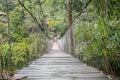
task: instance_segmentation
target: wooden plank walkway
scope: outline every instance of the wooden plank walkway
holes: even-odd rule
[[[51,51],[35,61],[31,62],[33,63],[31,64],[27,67],[21,70],[16,74],[15,73],[14,77],[24,76],[28,76],[28,78],[24,80],[109,80],[106,76],[105,74],[104,74],[100,71],[81,62],[79,60],[64,52],[59,50],[60,51]]]

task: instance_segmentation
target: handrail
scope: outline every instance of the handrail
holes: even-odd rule
[[[118,57],[120,56],[119,53],[120,52],[119,47],[120,49],[119,43],[119,39],[118,41],[119,35],[119,30],[112,30],[110,26],[109,26],[110,21],[112,21],[112,20],[108,18],[108,17],[107,11],[105,11],[107,18],[105,15],[104,17],[93,15],[94,16],[89,16],[90,14],[89,15],[88,10],[91,8],[87,8],[86,10],[85,8],[85,15],[84,13],[82,14],[78,17],[77,18],[72,25],[67,31],[63,37],[61,39],[61,43],[62,47],[61,48],[65,51],[69,53],[71,53],[70,37],[70,30],[72,27],[74,39],[74,43],[75,47],[74,46],[75,52],[74,56],[78,58],[82,61],[86,63],[86,64],[97,68],[101,70],[103,70],[103,72],[109,75],[116,76],[120,77],[120,70],[119,72],[120,66],[120,59]],[[108,21],[109,21],[109,23],[107,22]],[[108,9],[104,9],[106,10]],[[106,19],[107,21],[105,21]],[[115,37],[116,35],[116,39]]]

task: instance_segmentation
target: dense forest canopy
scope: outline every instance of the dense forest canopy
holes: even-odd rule
[[[48,39],[52,38],[53,34],[53,33],[48,30],[46,26],[47,23],[50,28],[56,28],[59,36],[62,39],[68,29],[69,24],[68,23],[68,12],[69,10],[68,5],[68,1],[70,0],[0,0],[0,58],[1,70],[8,72],[14,71],[21,68],[37,57],[41,56],[45,51],[46,49],[45,41]],[[72,12],[72,23],[70,24],[74,23],[74,28],[75,50],[75,55],[77,55],[83,61],[87,63],[88,61],[90,65],[91,65],[103,70],[107,73],[118,76],[120,75],[119,68],[120,70],[120,58],[119,60],[120,54],[120,4],[120,0],[71,0],[72,6],[71,10]],[[100,64],[101,65],[96,64],[96,62],[91,60],[93,59],[91,58],[97,58],[97,60]],[[106,69],[103,68],[103,64],[108,67],[104,68]],[[103,60],[104,57],[106,61]],[[82,54],[82,59],[81,57]],[[113,67],[116,66],[115,68]]]

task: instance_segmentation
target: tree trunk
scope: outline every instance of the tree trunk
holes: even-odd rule
[[[72,27],[72,0],[68,0],[68,26],[70,30],[70,51],[71,49],[70,53],[73,54],[74,54],[74,44],[73,35],[73,31],[71,25]]]

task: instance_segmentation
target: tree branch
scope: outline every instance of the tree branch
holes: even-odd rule
[[[39,23],[36,18],[25,6],[20,0],[18,0],[18,1],[23,8],[27,11],[37,24],[40,28],[42,31],[43,29]]]

